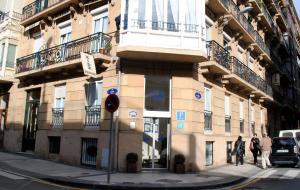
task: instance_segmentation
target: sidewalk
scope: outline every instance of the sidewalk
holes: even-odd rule
[[[15,154],[0,152],[0,169],[7,170],[29,176],[57,183],[58,184],[86,188],[117,189],[159,189],[184,189],[188,188],[195,189],[220,188],[235,185],[248,179],[260,172],[262,170],[254,165],[246,164],[241,166],[229,165],[224,166],[197,173],[177,174],[166,172],[143,172],[135,174],[121,173],[115,173],[111,175],[111,185],[106,185],[106,172],[101,170],[88,169],[70,166],[46,160],[38,159],[32,156],[26,156]]]

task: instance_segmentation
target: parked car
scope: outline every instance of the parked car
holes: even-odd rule
[[[295,129],[293,130],[281,130],[279,133],[279,137],[294,137],[297,141],[299,145],[300,143],[300,129]]]
[[[274,139],[273,137],[272,148],[272,152],[270,158],[272,165],[280,165],[287,164],[295,166],[299,163],[300,159],[300,147],[295,138],[293,137],[275,137]]]

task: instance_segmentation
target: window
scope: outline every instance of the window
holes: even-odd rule
[[[143,29],[146,27],[145,24],[146,20],[145,15],[146,17],[145,13],[146,15],[146,0],[138,0],[138,21],[137,19],[138,28]]]
[[[8,94],[6,95],[0,96],[0,131],[3,131],[5,128],[7,116],[7,112],[8,104],[9,95]]]
[[[65,23],[60,24],[59,29],[60,27],[60,44],[62,45],[61,50],[61,59],[64,60],[68,57],[68,46],[67,44],[70,40],[71,42],[71,34],[72,30],[71,26],[70,21],[66,21]]]
[[[56,86],[55,89],[54,103],[52,111],[52,126],[55,127],[61,127],[63,126],[64,114],[64,109],[65,93],[65,85],[60,85],[62,86]]]
[[[206,149],[205,153],[206,159],[206,166],[212,165],[213,163],[213,142],[211,141],[207,141],[206,144]]]
[[[35,53],[39,51],[41,51],[41,49],[43,41],[41,35],[41,33],[37,33],[33,34],[34,41],[34,45],[33,52]]]
[[[197,8],[196,0],[186,0],[185,20],[185,31],[188,32],[192,32],[197,33],[198,29],[197,19],[198,17],[198,13],[195,8],[196,6]]]
[[[86,127],[91,127],[95,128],[100,127],[101,116],[101,112],[102,92],[102,81],[95,81],[97,82],[92,82],[86,85],[85,89],[86,93],[87,106],[84,108],[86,109],[85,124]]]
[[[48,137],[49,143],[49,153],[54,154],[59,154],[60,152],[60,142],[61,138],[59,137],[50,136]]]
[[[153,76],[146,76],[145,83],[146,81],[145,88],[145,110],[148,111],[152,111],[169,112],[170,110],[170,81],[169,77],[163,76],[157,76],[151,75]]]
[[[105,11],[96,16],[94,16],[93,21],[94,25],[94,29],[93,33],[97,33],[101,32],[103,33],[107,33],[108,29],[108,15],[107,8]]]
[[[212,119],[211,102],[211,89],[207,87],[205,87],[204,90],[204,99],[205,97],[204,102],[204,130],[212,130]]]
[[[249,55],[248,63],[248,67],[252,70],[253,70],[254,63],[254,59],[250,56]]]
[[[231,131],[231,126],[230,122],[231,118],[230,111],[230,97],[227,95],[225,95],[225,100],[224,98],[225,106],[224,104],[225,112],[225,132],[226,132],[230,133]]]
[[[245,63],[244,54],[244,49],[242,49],[239,45],[238,50],[238,60],[242,62],[243,63]]]
[[[56,86],[55,89],[55,95],[54,104],[54,108],[64,108],[65,94],[66,94],[65,89],[65,85],[60,85],[62,86]]]
[[[240,101],[239,106],[240,111],[239,112],[240,116],[239,114],[240,128],[240,133],[243,134],[244,132],[244,102],[242,101]]]
[[[227,141],[226,147],[226,151],[227,163],[232,163],[232,141]]]
[[[251,123],[251,129],[252,135],[255,134],[255,125],[254,110],[254,105],[251,105],[250,109]]]
[[[6,67],[14,68],[15,62],[16,46],[17,45],[9,44],[8,47],[7,60]]]
[[[2,43],[0,47],[0,68],[2,65],[4,55],[5,47],[5,43]]]
[[[223,32],[223,46],[225,50],[229,51],[230,49],[230,43],[231,39],[229,35],[227,33]]]
[[[97,149],[97,139],[91,138],[82,138],[81,144],[82,142],[81,153],[81,164],[84,165],[95,167],[96,167]]]

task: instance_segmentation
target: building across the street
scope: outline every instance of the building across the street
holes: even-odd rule
[[[18,44],[14,78],[8,91],[10,100],[6,110],[4,132],[4,150],[14,152],[31,152],[40,157],[72,164],[103,168],[108,168],[110,125],[110,113],[105,110],[104,102],[108,94],[114,93],[119,97],[120,103],[119,109],[114,113],[112,134],[114,151],[112,155],[114,168],[120,171],[126,171],[126,157],[128,153],[136,153],[138,157],[138,170],[153,169],[173,169],[175,155],[184,154],[187,171],[197,171],[226,164],[235,161],[232,152],[238,136],[243,137],[247,156],[251,156],[248,147],[253,134],[257,133],[259,137],[267,133],[275,137],[280,129],[291,129],[300,127],[300,51],[299,20],[292,1],[282,0],[111,0],[24,0],[21,23],[22,35]]]

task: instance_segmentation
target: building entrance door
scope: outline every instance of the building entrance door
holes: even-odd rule
[[[23,136],[22,151],[34,151],[35,145],[36,132],[38,128],[38,118],[40,95],[40,89],[36,90],[30,91],[27,94],[27,98],[25,112],[24,125],[23,132]]]
[[[170,129],[169,118],[144,118],[144,122],[143,145],[142,167],[146,169],[166,169],[168,168],[169,160],[169,139]]]

